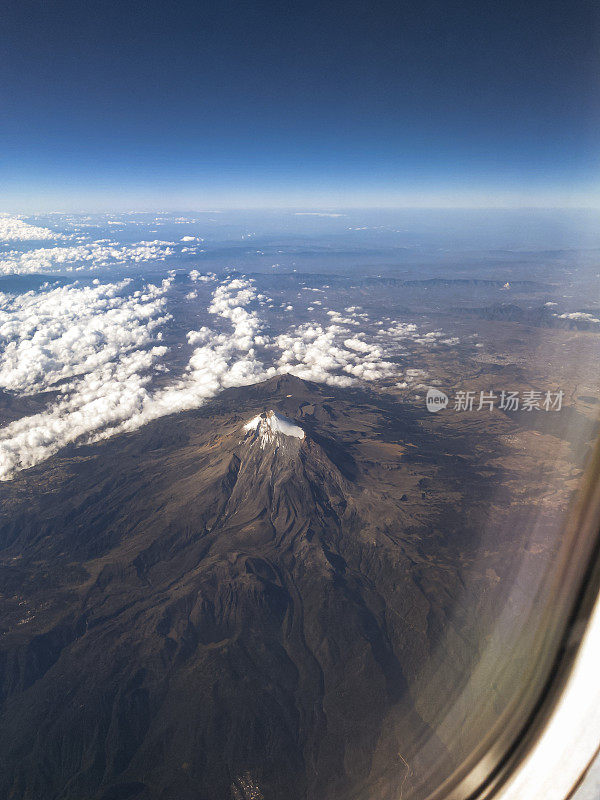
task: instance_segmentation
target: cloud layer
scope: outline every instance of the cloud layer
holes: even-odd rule
[[[98,240],[90,243],[61,247],[38,248],[27,251],[12,250],[0,255],[0,274],[20,274],[92,271],[114,265],[138,264],[146,262],[162,261],[176,253],[174,243],[160,240],[144,241],[129,245],[120,245],[109,240]]]
[[[251,279],[235,276],[218,281],[214,275],[203,276],[194,270],[190,277],[198,287],[206,276],[213,286],[207,306],[198,311],[206,324],[179,334],[179,340],[166,345],[165,328],[175,325],[170,308],[174,277],[135,289],[132,281],[51,286],[19,295],[0,294],[0,389],[19,395],[51,391],[54,397],[42,412],[15,420],[0,430],[0,479],[11,479],[18,471],[43,461],[69,443],[98,441],[121,432],[132,431],[158,417],[197,407],[227,387],[251,384],[282,373],[343,387],[362,382],[404,379],[404,385],[411,386],[425,375],[400,368],[407,347],[443,347],[455,343],[440,331],[420,332],[415,324],[392,320],[369,322],[368,315],[355,305],[338,311],[319,307],[320,321],[291,326],[285,323],[286,303],[279,303],[259,292]],[[174,368],[174,355],[183,345],[190,350],[186,362]]]
[[[127,294],[131,281],[127,280],[118,283],[87,286],[72,285],[54,288],[48,287],[40,292],[31,291],[20,295],[0,294],[0,388],[21,393],[31,393],[47,390],[66,379],[92,372],[109,362],[117,360],[132,350],[146,346],[151,340],[155,332],[167,319],[164,296],[168,282],[159,287],[153,286]]]
[[[12,241],[51,240],[57,240],[66,238],[62,234],[54,232],[49,229],[32,225],[27,223],[22,218],[0,214],[0,242]]]

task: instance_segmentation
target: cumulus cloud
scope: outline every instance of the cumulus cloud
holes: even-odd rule
[[[56,398],[43,412],[18,419],[0,430],[0,478],[10,478],[17,470],[29,467],[48,457],[67,444],[102,430],[134,415],[147,399],[151,370],[167,352],[167,348],[159,343],[162,337],[159,329],[168,319],[164,296],[170,285],[169,281],[128,293],[129,280],[114,284],[100,284],[84,287],[74,284],[16,296],[1,295],[0,336],[6,343],[0,362],[0,384],[4,389],[21,394],[50,390],[56,391]]]
[[[96,441],[119,432],[133,430],[157,417],[196,407],[225,387],[255,382],[276,373],[275,368],[265,368],[254,352],[255,340],[260,342],[261,322],[255,312],[245,308],[258,298],[251,282],[235,278],[216,288],[209,310],[221,323],[229,323],[233,330],[221,334],[206,327],[187,333],[188,343],[195,347],[183,375],[168,387],[152,387],[152,368],[158,368],[168,348],[153,343],[161,339],[159,328],[168,318],[163,300],[171,282],[121,297],[126,282],[82,288],[73,285],[41,293],[5,298],[5,334],[15,338],[16,353],[12,347],[3,366],[4,386],[20,393],[53,387],[59,379],[72,378],[59,386],[59,398],[43,412],[17,420],[0,430],[0,478],[4,479],[51,456],[67,444],[79,441]],[[79,327],[73,335],[71,325]]]
[[[136,264],[153,261],[162,261],[176,253],[172,243],[158,240],[141,242],[131,245],[120,245],[109,240],[99,240],[90,243],[61,247],[39,248],[22,252],[14,250],[2,254],[0,258],[0,274],[20,274],[66,272],[94,270],[113,265],[120,265],[129,263]]]
[[[275,338],[275,345],[282,351],[277,361],[278,370],[289,372],[301,378],[341,386],[350,386],[357,379],[369,381],[381,379],[392,375],[396,369],[396,364],[381,359],[381,350],[374,344],[368,344],[357,338],[348,338],[348,329],[335,324],[325,326],[307,323]]]
[[[211,282],[216,280],[217,276],[212,272],[204,273],[200,273],[197,269],[192,269],[189,274],[191,280],[195,282]]]
[[[407,339],[412,338],[417,331],[417,327],[415,323],[394,322],[385,332],[388,336],[400,339]]]
[[[164,326],[172,321],[168,305],[173,278],[135,290],[131,281],[51,286],[19,295],[0,294],[0,345],[5,344],[0,357],[0,387],[19,395],[51,390],[55,397],[42,412],[16,420],[0,430],[0,479],[9,479],[19,470],[37,464],[70,443],[97,441],[123,431],[132,431],[160,416],[195,408],[227,387],[251,384],[282,373],[344,387],[359,383],[399,378],[404,346],[435,347],[445,340],[442,331],[420,332],[415,324],[392,321],[360,331],[337,322],[340,313],[322,314],[326,322],[294,325],[282,332],[274,332],[262,314],[272,306],[271,299],[259,293],[253,280],[243,277],[228,277],[215,285],[206,313],[206,324],[184,336],[191,351],[186,365],[167,383],[165,373],[170,373],[169,352],[162,339]],[[424,378],[423,371],[406,369],[406,386]],[[360,316],[355,306],[344,309],[351,321]],[[197,281],[217,279],[197,273]]]
[[[35,226],[26,222],[19,217],[4,215],[0,215],[0,241],[19,241],[42,240],[56,240],[65,238],[62,234],[54,232],[47,228]]]
[[[218,332],[206,326],[188,332],[186,336],[188,342],[194,349],[183,375],[172,384],[149,394],[134,414],[123,420],[119,426],[109,432],[99,434],[100,438],[119,432],[134,430],[152,420],[165,415],[190,409],[198,406],[225,388],[251,384],[277,374],[277,369],[272,365],[267,367],[257,355],[256,348],[268,344],[268,339],[260,334],[263,323],[256,311],[247,307],[260,301],[252,280],[234,278],[226,280],[215,289],[208,310],[219,324],[228,322],[232,328],[226,332]]]
[[[600,323],[600,319],[587,312],[570,312],[557,315],[559,319],[564,319],[587,322],[592,323]]]
[[[43,412],[19,419],[0,430],[0,479],[9,479],[19,470],[33,466],[52,455],[68,444],[89,436],[92,432],[133,416],[143,404],[147,394],[146,385],[151,377],[142,371],[149,370],[156,358],[164,355],[166,348],[156,347],[146,351],[135,351],[123,357],[117,362],[109,362],[80,379],[70,387],[70,392]]]
[[[91,372],[135,349],[147,345],[154,336],[160,338],[159,328],[167,319],[164,294],[169,284],[166,280],[160,287],[150,285],[131,294],[125,294],[131,282],[127,280],[119,283],[85,286],[73,284],[19,295],[0,294],[0,388],[21,393],[40,392],[51,388],[57,383],[77,375]]]
[[[357,337],[352,338],[344,339],[344,345],[351,350],[352,350],[364,353],[370,353],[374,349],[372,345],[365,342],[361,339]]]
[[[253,301],[257,301],[257,294],[252,282],[244,279],[233,279],[217,287],[213,295],[212,301],[209,307],[209,313],[219,316],[224,319],[229,319],[233,326],[233,338],[235,346],[238,350],[251,350],[254,345],[254,341],[263,324],[256,311],[248,311],[246,307]]]

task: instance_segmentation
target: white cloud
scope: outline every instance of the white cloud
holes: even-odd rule
[[[373,373],[366,368],[362,371],[360,367],[365,357],[356,350],[343,345],[352,340],[347,339],[348,330],[335,324],[324,327],[320,325],[308,323],[292,329],[287,333],[279,335],[275,340],[275,344],[282,352],[277,362],[278,368],[305,379],[341,386],[349,386],[354,382],[353,378],[369,380],[373,379]],[[344,372],[350,373],[353,377],[341,374]],[[379,377],[385,376],[383,369]]]
[[[385,331],[387,335],[400,339],[407,338],[412,338],[412,336],[417,330],[417,326],[413,323],[394,322],[392,326]]]
[[[189,274],[191,280],[195,282],[211,282],[216,280],[216,275],[212,272],[204,274],[200,273],[197,269],[192,269]]]
[[[78,441],[96,441],[119,432],[134,430],[152,419],[198,406],[226,387],[256,382],[276,373],[273,367],[266,369],[255,355],[254,342],[262,324],[254,311],[245,308],[257,297],[251,281],[235,279],[216,288],[209,311],[217,318],[232,323],[233,333],[216,333],[206,327],[187,333],[188,341],[195,349],[182,376],[169,386],[151,389],[152,369],[167,352],[166,346],[148,346],[161,337],[156,329],[167,320],[163,296],[170,286],[169,281],[123,298],[117,296],[125,284],[98,285],[93,288],[64,287],[38,296],[30,293],[19,298],[5,297],[7,324],[17,336],[17,349],[21,343],[23,364],[30,364],[29,374],[10,353],[5,366],[6,386],[23,391],[50,387],[60,378],[75,376],[60,388],[61,396],[43,412],[19,419],[0,430],[0,479],[11,478],[17,470],[32,466],[55,453],[66,444]],[[82,329],[74,336],[70,332],[71,308]],[[38,330],[40,342],[34,342]]]
[[[294,326],[281,333],[272,333],[262,314],[272,304],[269,298],[258,293],[253,281],[243,277],[227,278],[215,286],[207,311],[212,323],[187,332],[185,339],[192,352],[184,369],[167,385],[165,375],[171,368],[168,349],[162,344],[163,326],[172,319],[167,306],[172,278],[134,292],[131,281],[102,284],[96,278],[91,285],[44,286],[40,291],[18,295],[0,294],[0,343],[6,343],[0,355],[0,387],[17,395],[52,390],[57,395],[42,412],[16,420],[0,430],[0,479],[10,478],[19,470],[38,463],[69,443],[96,441],[124,431],[132,431],[158,417],[197,407],[227,387],[256,383],[274,375],[288,372],[302,378],[341,386],[400,377],[398,341],[418,347],[436,346],[443,334],[438,331],[421,334],[413,323],[387,322],[388,327],[356,331],[336,322],[339,313],[333,311],[327,324],[310,323]],[[414,383],[427,375],[422,370],[406,369],[407,382]],[[216,278],[196,273],[199,281]]]
[[[323,217],[334,218],[343,217],[347,215],[340,213],[311,212],[295,212],[295,216],[310,216]]]
[[[210,313],[230,320],[233,326],[233,343],[238,350],[250,350],[254,344],[254,339],[262,327],[262,323],[256,311],[247,311],[246,306],[251,302],[257,300],[257,294],[252,282],[245,279],[233,279],[224,283],[216,288],[212,301],[208,309]]]
[[[135,351],[123,357],[117,362],[109,362],[77,381],[72,387],[72,391],[41,413],[24,417],[11,423],[0,431],[0,479],[5,480],[12,477],[16,471],[30,467],[46,459],[68,444],[88,436],[93,432],[111,424],[132,417],[143,404],[147,394],[146,385],[151,377],[142,373],[150,369],[155,359],[164,354],[166,348],[160,347],[144,351]]]
[[[370,353],[374,348],[374,346],[363,341],[357,337],[352,338],[344,339],[344,345],[348,348],[355,351],[365,353]]]
[[[189,331],[186,336],[189,344],[195,347],[182,377],[174,383],[149,395],[136,412],[111,431],[109,435],[122,431],[134,430],[151,420],[169,414],[197,407],[225,388],[255,383],[278,373],[274,366],[266,367],[256,354],[256,347],[267,341],[259,334],[263,323],[254,310],[248,310],[247,306],[259,299],[252,280],[236,279],[226,280],[215,289],[209,311],[218,322],[229,321],[234,329],[225,333],[218,333],[205,326],[196,331]],[[108,435],[102,432],[101,437]]]
[[[56,240],[65,238],[62,234],[54,232],[47,228],[40,227],[29,224],[20,218],[6,215],[0,215],[0,241],[19,241],[42,240]]]
[[[556,316],[561,319],[565,319],[593,323],[600,323],[600,319],[595,317],[591,314],[586,312],[571,312],[569,313],[564,313]]]
[[[143,290],[128,294],[129,280],[118,283],[87,286],[70,285],[17,295],[0,293],[0,345],[4,345],[0,357],[0,387],[6,390],[28,393],[47,390],[60,381],[93,371],[134,349],[148,345],[166,320],[164,295],[169,282],[159,287],[150,285]]]
[[[173,243],[158,240],[141,242],[131,245],[120,245],[109,240],[98,240],[92,243],[61,247],[40,248],[23,252],[12,250],[0,256],[0,274],[19,274],[65,272],[92,270],[117,264],[138,263],[153,261],[161,261],[175,253]]]

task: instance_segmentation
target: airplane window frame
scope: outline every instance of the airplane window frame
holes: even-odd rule
[[[600,438],[596,444],[577,495],[564,526],[562,560],[553,579],[552,610],[548,625],[540,631],[538,666],[531,680],[525,681],[480,748],[439,787],[426,800],[507,800],[526,799],[513,794],[517,781],[529,780],[544,736],[556,722],[561,706],[582,689],[589,689],[589,664],[595,666],[600,649]],[[567,800],[573,796],[600,751],[600,724],[595,743],[584,756],[569,763],[569,754],[566,749],[562,759],[546,765],[546,778],[550,780],[561,771],[563,784],[567,767],[569,788],[557,797]],[[583,724],[583,714],[576,718],[571,730],[565,734],[566,748],[570,748],[569,736],[575,735],[578,724]],[[547,794],[535,794],[526,800],[550,800]],[[600,701],[600,689],[596,689],[597,696]]]

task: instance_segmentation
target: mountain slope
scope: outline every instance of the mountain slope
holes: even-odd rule
[[[457,454],[444,454],[416,416],[362,393],[343,392],[285,377],[242,390],[230,390],[202,410],[157,421],[141,431],[91,447],[73,449],[3,486],[0,525],[0,578],[3,594],[0,624],[0,796],[22,800],[205,800],[386,798],[418,788],[417,776],[428,772],[418,753],[426,741],[430,761],[444,758],[444,749],[430,726],[440,708],[418,713],[410,688],[425,666],[443,659],[447,686],[458,685],[474,643],[461,647],[470,629],[461,597],[460,557],[474,535],[462,527],[454,498],[468,468]],[[449,495],[431,490],[441,479]]]

